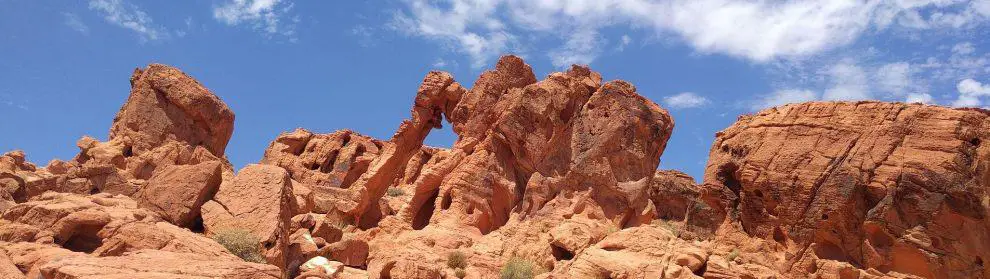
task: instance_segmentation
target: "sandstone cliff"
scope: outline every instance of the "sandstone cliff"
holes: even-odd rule
[[[987,111],[900,103],[844,102],[791,104],[744,116],[715,137],[702,183],[679,171],[656,170],[675,123],[668,113],[623,81],[602,81],[600,74],[580,65],[538,80],[523,59],[506,55],[468,89],[443,72],[429,72],[414,96],[409,118],[401,123],[390,140],[378,140],[346,129],[322,135],[301,128],[276,136],[261,161],[235,172],[223,155],[233,132],[234,113],[205,87],[176,68],[155,64],[133,72],[131,94],[114,120],[106,143],[86,136],[77,143],[81,153],[68,162],[55,160],[40,168],[28,162],[21,151],[0,157],[0,278],[450,278],[500,278],[500,273],[556,278],[990,278],[984,259],[990,258],[988,148],[981,142],[990,135]],[[450,124],[459,138],[450,149],[423,146],[429,131]]]

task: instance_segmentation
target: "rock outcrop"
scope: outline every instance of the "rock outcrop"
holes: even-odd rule
[[[725,203],[726,209],[738,217],[734,221],[746,235],[768,241],[772,250],[791,255],[781,262],[792,274],[811,273],[830,262],[848,264],[854,267],[931,278],[981,278],[990,275],[983,261],[990,256],[988,226],[988,188],[990,148],[982,142],[990,135],[990,118],[986,111],[893,103],[858,102],[854,103],[809,103],[783,106],[740,118],[739,122],[717,134],[705,172],[705,183],[720,185],[733,192],[737,198]]]
[[[301,128],[276,136],[261,161],[235,172],[224,156],[235,118],[226,105],[198,82],[174,68],[155,64],[133,73],[131,95],[115,119],[106,143],[86,136],[76,143],[82,152],[70,161],[54,160],[41,169],[27,161],[23,152],[15,151],[0,155],[0,278],[496,278],[501,271],[546,278],[989,278],[990,209],[990,148],[983,141],[990,137],[990,111],[911,104],[872,102],[818,102],[786,105],[739,117],[735,124],[716,134],[702,183],[677,170],[656,170],[674,126],[669,114],[624,81],[603,82],[599,74],[579,65],[539,80],[519,57],[505,55],[470,88],[463,87],[447,72],[429,72],[416,92],[409,118],[401,123],[390,140],[378,140],[346,129],[320,135]],[[450,149],[423,146],[429,132],[448,124],[459,137]]]
[[[87,136],[76,142],[81,152],[71,161],[52,160],[46,167],[39,169],[24,161],[24,154],[16,152],[4,155],[0,161],[0,183],[5,186],[0,198],[21,202],[48,191],[83,194],[106,193],[134,196],[143,190],[150,192],[142,202],[158,207],[160,212],[168,211],[167,218],[183,226],[190,226],[198,217],[199,207],[216,190],[218,178],[214,174],[186,176],[184,171],[194,169],[166,170],[172,166],[206,164],[218,164],[226,177],[232,176],[233,168],[224,157],[224,149],[233,131],[233,114],[223,102],[196,81],[175,68],[158,64],[153,64],[144,69],[136,69],[131,78],[131,94],[113,121],[108,142],[102,142]],[[172,184],[183,184],[182,189],[167,193],[160,191],[171,191]],[[175,195],[183,200],[174,200],[163,195]]]
[[[218,161],[208,161],[192,165],[173,165],[164,167],[150,178],[146,186],[138,191],[136,196],[141,206],[154,211],[173,224],[185,227],[195,227],[201,225],[201,208],[218,190],[223,180],[222,175],[222,164]]]
[[[222,277],[239,278],[277,278],[281,275],[277,266],[246,263],[215,241],[203,235],[200,209],[233,174],[232,167],[224,158],[224,148],[232,133],[233,114],[220,100],[192,78],[171,67],[154,64],[143,70],[136,70],[131,79],[131,95],[114,120],[107,143],[86,136],[76,143],[82,152],[70,161],[54,160],[42,169],[26,162],[23,152],[10,152],[0,157],[0,250],[0,269],[14,278],[180,278]],[[7,272],[11,263],[17,273]]]
[[[87,279],[108,278],[167,278],[184,279],[207,278],[258,279],[266,278],[275,279],[280,277],[278,268],[268,265],[235,261],[226,261],[198,254],[179,253],[149,250],[143,250],[121,256],[107,257],[75,257],[49,262],[40,267],[40,274],[45,278]]]
[[[268,262],[285,269],[287,274],[292,273],[303,261],[292,261],[288,250],[292,213],[298,211],[292,192],[291,182],[287,172],[283,168],[267,165],[250,165],[239,171],[232,182],[223,184],[213,200],[203,206],[203,220],[208,234],[214,234],[224,230],[239,229],[248,231],[257,237],[263,250],[263,254]]]
[[[353,229],[344,232],[345,244],[331,244],[319,251],[349,251],[354,244],[369,242],[367,267],[372,277],[414,278],[434,276],[446,272],[441,268],[445,253],[459,249],[473,254],[476,248],[492,265],[467,268],[477,274],[496,273],[500,263],[516,255],[538,259],[552,268],[555,254],[570,254],[598,242],[609,230],[646,224],[656,213],[648,192],[660,156],[673,127],[671,117],[656,105],[635,93],[635,87],[621,80],[602,84],[600,75],[580,66],[563,73],[556,73],[538,82],[529,66],[515,56],[501,58],[494,71],[485,72],[470,91],[459,85],[448,73],[430,72],[417,92],[410,119],[403,122],[393,137],[385,143],[346,131],[318,136],[302,129],[282,135],[271,144],[262,163],[287,168],[294,184],[313,189],[310,200],[316,213],[327,213],[326,219]],[[422,143],[430,130],[441,126],[445,118],[460,138],[449,151],[423,147]],[[326,257],[361,268],[365,262],[326,253]],[[544,242],[556,236],[558,247]],[[573,227],[581,233],[562,233]]]

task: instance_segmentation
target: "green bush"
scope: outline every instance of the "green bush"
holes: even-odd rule
[[[730,262],[733,261],[738,257],[740,252],[739,251],[738,249],[734,249],[727,255],[726,259]]]
[[[457,269],[456,269],[454,273],[455,277],[460,278],[465,278],[466,276],[466,270],[459,268]]]
[[[447,254],[447,266],[452,269],[456,269],[460,268],[461,269],[466,268],[467,264],[467,257],[463,252],[459,251],[454,251]]]
[[[518,258],[511,258],[502,269],[500,277],[502,279],[530,279],[534,278],[537,273],[537,267],[532,263],[526,260]]]
[[[248,262],[263,263],[267,262],[261,254],[259,243],[260,243],[259,239],[250,232],[242,229],[220,229],[211,238],[226,248],[230,252]]]
[[[396,197],[405,195],[405,191],[403,189],[395,187],[391,187],[387,189],[387,195],[391,197]]]

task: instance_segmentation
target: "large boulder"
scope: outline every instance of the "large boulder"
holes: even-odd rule
[[[18,202],[23,202],[27,199],[26,187],[27,183],[26,179],[32,178],[31,174],[36,171],[36,166],[26,161],[24,152],[19,150],[14,150],[0,155],[0,212]]]
[[[137,193],[136,198],[141,206],[157,213],[167,221],[179,226],[186,227],[201,226],[200,208],[206,201],[210,200],[217,191],[222,181],[222,164],[218,161],[208,161],[193,165],[179,165],[167,166],[153,176],[148,180],[147,185]]]
[[[136,69],[131,77],[131,93],[127,101],[116,116],[110,130],[110,141],[119,140],[125,144],[125,153],[140,154],[162,146],[169,142],[179,142],[189,146],[201,146],[217,157],[223,157],[225,148],[233,132],[234,114],[222,101],[196,80],[175,68],[160,64],[152,64],[144,69]]]
[[[990,268],[985,262],[990,256],[990,224],[987,187],[990,182],[990,147],[984,141],[990,137],[990,112],[973,109],[955,109],[917,104],[869,102],[815,102],[782,106],[740,118],[735,124],[717,134],[705,172],[705,184],[716,185],[733,193],[734,198],[725,202],[728,218],[745,234],[771,243],[763,254],[789,253],[785,263],[793,276],[817,270],[828,263],[846,264],[865,269],[930,278],[990,278]],[[742,244],[753,241],[739,240],[733,226],[724,226],[718,234]]]
[[[249,165],[239,171],[230,183],[223,183],[214,198],[202,207],[204,224],[207,234],[214,234],[227,230],[245,230],[257,237],[264,251],[264,255],[268,263],[281,267],[289,275],[306,259],[296,258],[288,250],[290,239],[291,219],[298,209],[293,196],[291,179],[284,168],[268,165]]]

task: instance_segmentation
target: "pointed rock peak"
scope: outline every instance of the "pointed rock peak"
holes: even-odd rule
[[[523,59],[514,55],[505,55],[500,58],[496,65],[495,72],[499,78],[499,82],[509,88],[518,87],[522,87],[538,82],[532,70],[531,66],[525,63]]]

